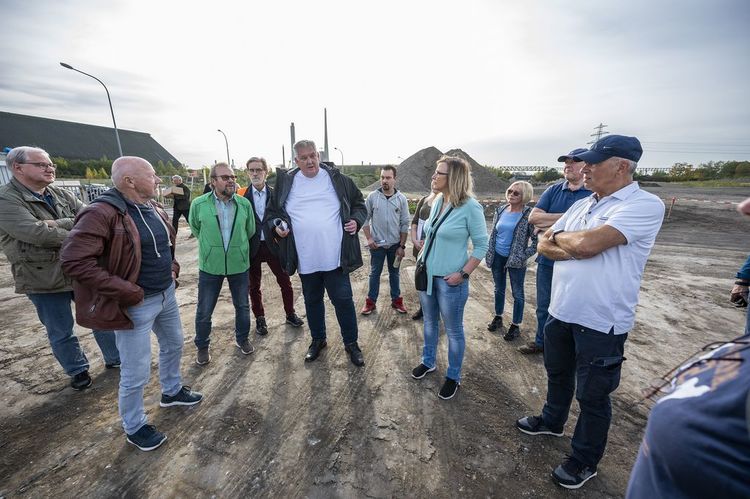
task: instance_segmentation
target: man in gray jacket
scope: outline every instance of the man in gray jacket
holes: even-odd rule
[[[9,261],[14,279],[16,293],[27,295],[36,308],[39,319],[44,324],[55,357],[72,380],[70,385],[77,390],[86,389],[92,382],[88,372],[89,363],[73,331],[74,323],[71,306],[73,296],[71,280],[63,274],[59,258],[60,246],[73,226],[74,218],[84,205],[71,193],[51,185],[55,180],[55,167],[46,151],[38,148],[23,146],[12,149],[7,155],[6,163],[13,176],[9,183],[0,187],[0,244]],[[120,361],[114,335],[111,331],[94,331],[94,336],[103,354],[106,368],[119,367]]]

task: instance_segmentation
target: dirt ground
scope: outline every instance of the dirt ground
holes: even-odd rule
[[[78,334],[89,357],[94,385],[84,392],[73,392],[50,350],[43,328],[26,296],[15,295],[7,261],[0,258],[0,371],[3,381],[0,405],[0,497],[96,496],[159,497],[548,497],[622,497],[646,422],[649,404],[638,402],[643,387],[704,344],[738,336],[744,323],[743,312],[727,303],[733,276],[750,251],[750,222],[737,215],[733,204],[750,195],[750,189],[679,189],[648,188],[665,199],[679,197],[670,220],[665,222],[645,272],[636,324],[627,342],[621,387],[613,395],[613,423],[599,475],[575,494],[554,485],[549,474],[568,451],[577,409],[575,402],[564,438],[526,436],[513,427],[517,417],[540,412],[547,388],[542,358],[521,356],[515,349],[532,336],[535,326],[534,263],[526,278],[526,307],[521,338],[511,343],[485,330],[493,314],[493,286],[489,270],[483,264],[473,277],[465,317],[467,344],[461,389],[454,400],[442,401],[436,397],[447,365],[445,340],[442,336],[438,372],[418,382],[410,378],[410,370],[420,362],[421,324],[389,308],[387,276],[383,274],[378,312],[359,319],[360,343],[367,363],[363,369],[352,366],[344,352],[331,305],[328,309],[329,346],[315,363],[303,363],[310,331],[285,326],[278,288],[270,271],[263,282],[270,335],[252,338],[257,352],[243,357],[233,343],[233,311],[226,286],[214,317],[212,362],[203,368],[195,364],[193,337],[197,291],[196,244],[184,226],[179,233],[177,254],[183,270],[178,291],[185,337],[182,371],[185,383],[206,394],[203,403],[191,408],[160,408],[156,355],[145,399],[148,419],[169,436],[165,446],[147,454],[126,444],[117,413],[118,371],[105,369],[91,333],[78,327]],[[418,298],[413,286],[413,258],[403,261],[402,288],[407,307],[414,308]],[[352,276],[356,308],[362,307],[367,290],[367,265]],[[293,277],[297,311],[305,318],[298,277]]]

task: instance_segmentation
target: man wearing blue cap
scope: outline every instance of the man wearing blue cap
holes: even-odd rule
[[[584,186],[594,192],[590,197],[578,201],[539,238],[538,251],[555,262],[549,314],[544,333],[544,361],[548,379],[546,402],[540,416],[528,416],[517,420],[517,428],[526,434],[562,436],[574,393],[579,403],[580,413],[572,439],[572,454],[551,473],[557,483],[566,488],[577,489],[597,474],[597,466],[604,453],[611,416],[610,395],[619,385],[625,340],[634,323],[640,283],[645,265],[663,220],[664,204],[659,198],[639,188],[632,178],[643,150],[637,138],[611,134],[597,141],[590,150],[573,156],[573,160],[586,162],[582,170]]]
[[[575,148],[569,154],[558,157],[558,162],[564,162],[563,176],[564,180],[547,188],[530,214],[529,222],[535,226],[538,232],[543,232],[549,228],[577,201],[591,195],[591,191],[583,185],[583,176],[581,172],[585,162],[572,159],[578,154],[585,153],[588,149],[582,148]],[[548,308],[550,300],[554,261],[539,254],[536,260],[537,264],[536,277],[536,290],[537,304],[536,308],[537,326],[537,333],[534,341],[522,346],[518,350],[524,354],[536,354],[544,352],[544,326],[548,317]]]

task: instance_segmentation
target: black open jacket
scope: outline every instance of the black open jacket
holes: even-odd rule
[[[297,271],[298,261],[294,239],[294,228],[285,209],[285,204],[292,186],[294,175],[299,174],[299,167],[288,170],[277,167],[273,199],[268,203],[264,226],[266,230],[266,235],[273,234],[273,239],[283,268],[291,276]],[[357,232],[352,235],[343,230],[340,260],[343,273],[347,274],[355,270],[363,265],[358,233],[367,218],[367,212],[363,196],[361,192],[350,178],[344,175],[337,169],[320,163],[320,168],[329,173],[332,183],[340,201],[340,210],[342,227],[348,220],[355,220],[357,224]],[[288,223],[291,230],[290,234],[285,238],[280,238],[276,235],[273,224],[275,218],[280,218]]]

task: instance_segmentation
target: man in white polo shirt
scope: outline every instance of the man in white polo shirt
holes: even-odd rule
[[[625,340],[635,321],[635,312],[643,270],[663,220],[664,204],[659,198],[639,188],[632,178],[643,150],[637,138],[610,134],[596,142],[591,149],[574,157],[574,161],[583,161],[584,186],[595,193],[578,201],[539,239],[538,252],[555,262],[549,316],[544,332],[544,360],[548,378],[547,398],[541,416],[526,416],[517,421],[517,428],[526,434],[562,436],[574,393],[579,403],[580,413],[572,439],[572,455],[553,471],[552,476],[564,488],[578,488],[596,474],[596,468],[604,453],[611,416],[610,395],[619,385]]]

